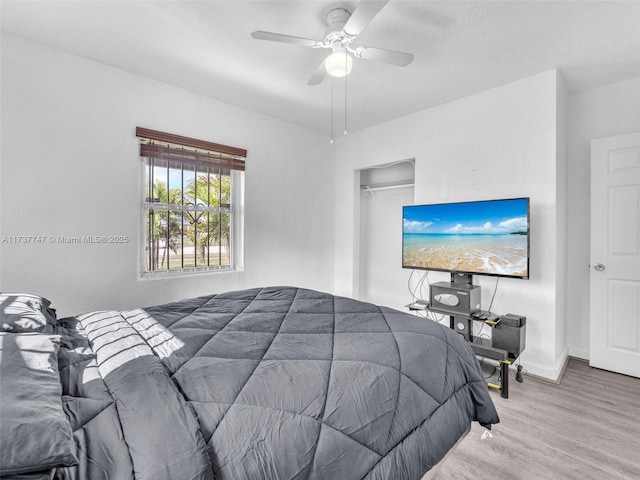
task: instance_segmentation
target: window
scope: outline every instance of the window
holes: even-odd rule
[[[141,138],[140,150],[143,172],[143,240],[142,277],[150,277],[215,271],[236,270],[242,267],[242,199],[245,150],[138,127],[135,134]]]

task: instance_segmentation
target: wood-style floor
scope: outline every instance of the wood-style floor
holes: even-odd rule
[[[559,385],[526,375],[523,383],[517,383],[510,378],[509,399],[502,399],[497,391],[492,391],[492,396],[502,422],[492,427],[492,438],[481,439],[484,429],[475,423],[470,433],[444,463],[436,476],[437,480],[636,480],[640,480],[640,379],[591,368],[586,362],[571,359]]]

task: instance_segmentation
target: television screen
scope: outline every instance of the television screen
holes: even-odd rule
[[[402,268],[422,269],[474,274],[513,277],[518,278],[529,278],[529,198],[518,198],[485,201],[403,206],[403,233]]]

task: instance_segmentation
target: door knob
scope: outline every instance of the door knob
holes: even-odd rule
[[[597,271],[604,271],[606,267],[605,266],[604,264],[598,263],[594,265],[594,269]]]

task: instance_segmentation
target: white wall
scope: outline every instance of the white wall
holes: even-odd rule
[[[569,122],[568,139],[569,165],[568,186],[569,194],[568,207],[569,213],[568,217],[569,233],[567,308],[568,313],[567,334],[570,355],[589,359],[589,322],[590,206],[590,148],[592,139],[632,133],[640,131],[640,77],[582,93],[570,95],[568,102]]]
[[[353,295],[358,281],[353,278],[355,255],[353,238],[358,212],[347,207],[354,204],[354,171],[368,166],[409,158],[415,158],[415,203],[431,203],[527,196],[531,198],[531,280],[501,279],[492,309],[499,313],[515,313],[527,316],[527,346],[521,360],[529,372],[553,379],[558,378],[567,353],[557,351],[558,332],[564,332],[565,319],[557,316],[558,296],[565,296],[564,286],[556,280],[559,264],[556,240],[558,234],[557,211],[563,207],[557,203],[556,192],[557,161],[558,77],[554,70],[354,133],[337,140],[336,169],[336,198],[340,198],[340,207],[336,209],[336,293]],[[475,276],[475,282],[483,287],[483,308],[487,307],[496,282],[496,278]],[[406,285],[388,285],[388,289],[395,289],[399,295],[407,295]],[[431,274],[431,281],[446,280],[448,276]]]
[[[129,235],[130,243],[116,245],[0,244],[1,289],[5,291],[27,290],[50,298],[62,316],[104,308],[122,309],[149,305],[197,295],[268,284],[289,284],[333,291],[333,204],[334,152],[327,138],[316,133],[199,95],[39,45],[8,34],[2,36],[1,201],[0,236],[27,235]],[[245,270],[240,273],[220,273],[165,280],[138,280],[141,188],[136,125],[248,149],[245,183]]]
[[[588,359],[590,139],[640,131],[640,78],[568,96],[556,72],[549,72],[336,139],[336,154],[322,135],[208,98],[3,34],[2,38],[0,194],[0,235],[40,235],[127,234],[135,241],[121,246],[0,245],[0,290],[27,289],[51,297],[62,315],[101,308],[128,308],[217,291],[277,283],[332,290],[345,295],[357,295],[358,210],[356,170],[409,158],[416,158],[416,203],[529,195],[532,199],[532,277],[530,281],[501,280],[493,310],[525,314],[528,318],[527,349],[522,358],[530,372],[555,378],[568,342],[569,354]],[[135,126],[143,126],[247,148],[245,272],[237,274],[216,274],[161,281],[138,281],[139,175]],[[405,283],[383,286],[390,299],[395,291],[401,305],[409,300]],[[475,277],[483,289],[483,307],[496,279]],[[567,127],[563,126],[564,104],[568,105]],[[563,150],[568,152],[568,167],[562,165]],[[563,127],[568,141],[563,145]]]

